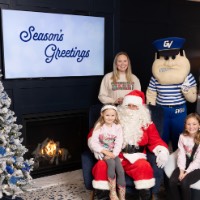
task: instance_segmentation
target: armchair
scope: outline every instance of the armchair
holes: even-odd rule
[[[82,162],[82,167],[84,183],[86,188],[87,189],[92,191],[91,199],[94,199],[94,190],[92,186],[92,182],[93,178],[92,173],[92,169],[96,161],[92,152],[88,149],[83,152],[81,156]],[[161,107],[160,107],[149,105],[149,107],[151,114],[152,120],[155,124],[160,134],[162,134],[163,122],[163,111]],[[154,154],[150,152],[147,152],[147,158],[151,164],[154,170],[154,174],[156,181],[156,185],[160,185],[161,182],[163,178],[163,169],[158,168],[156,164],[156,158]],[[91,129],[98,118],[100,114],[100,110],[102,106],[101,104],[96,104],[98,105],[92,105],[89,110],[89,129]],[[127,175],[125,176],[126,182],[126,193],[136,194],[136,189],[134,189],[134,184],[132,178],[131,178]],[[151,189],[154,190],[154,189],[155,188]]]
[[[167,183],[168,179],[171,175],[173,171],[177,166],[177,161],[176,163],[178,150],[176,150],[176,151],[171,154],[170,153],[169,159],[167,163],[164,168],[164,171],[167,177],[167,181],[166,181]],[[200,195],[200,180],[194,184],[193,183],[190,187],[192,191],[192,200],[196,200],[199,199]]]

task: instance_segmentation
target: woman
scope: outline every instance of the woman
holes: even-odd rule
[[[123,52],[119,52],[115,57],[114,59],[113,66],[113,72],[111,72],[105,75],[101,83],[100,89],[98,97],[100,101],[104,104],[112,103],[117,105],[122,103],[124,96],[133,90],[141,90],[141,87],[139,79],[132,73],[131,66],[131,62],[129,57],[127,53]]]

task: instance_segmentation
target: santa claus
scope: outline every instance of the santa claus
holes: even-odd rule
[[[122,104],[118,106],[118,113],[121,124],[122,125],[124,138],[122,151],[119,156],[121,159],[122,165],[125,171],[129,176],[133,178],[134,183],[137,190],[139,190],[140,198],[144,200],[150,199],[150,190],[155,184],[155,180],[152,168],[146,157],[146,149],[148,148],[150,152],[154,153],[156,157],[157,167],[163,168],[166,163],[168,159],[169,153],[167,144],[162,140],[157,130],[155,124],[151,120],[150,113],[148,109],[145,105],[145,97],[143,92],[135,90],[125,96]],[[97,189],[109,189],[107,178],[107,168],[106,164],[103,160],[99,160],[94,167],[92,171],[94,178],[93,183],[93,187]],[[88,141],[89,148],[90,146],[90,138]]]

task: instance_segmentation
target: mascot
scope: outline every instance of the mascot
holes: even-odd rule
[[[178,140],[179,136],[183,130],[184,126],[184,121],[187,114],[186,101],[193,103],[197,98],[197,85],[194,76],[190,72],[190,63],[185,54],[184,50],[182,49],[185,39],[176,37],[168,37],[170,38],[165,38],[154,41],[153,44],[155,47],[157,52],[153,64],[152,68],[152,72],[153,76],[151,77],[149,85],[146,92],[147,104],[157,105],[163,107],[164,111],[164,129],[162,137],[164,141],[168,144],[171,139],[173,151],[177,149]]]

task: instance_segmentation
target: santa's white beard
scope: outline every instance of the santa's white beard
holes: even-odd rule
[[[126,107],[122,106],[118,106],[118,113],[120,121],[121,124],[123,129],[124,143],[123,147],[128,144],[138,146],[138,143],[141,139],[143,135],[143,131],[142,128],[147,128],[148,126],[151,122],[149,110],[146,107],[142,106],[137,110],[132,110]]]

